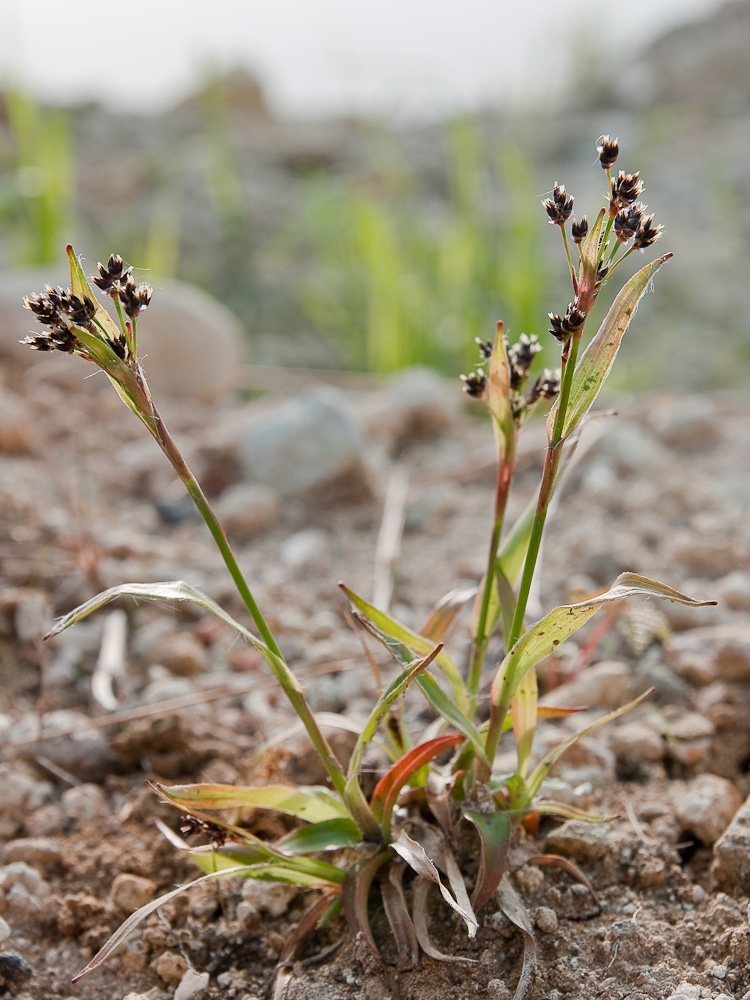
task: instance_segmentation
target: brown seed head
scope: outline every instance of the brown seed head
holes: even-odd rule
[[[617,240],[622,243],[628,242],[639,230],[645,209],[642,203],[638,202],[634,203],[620,210],[615,217],[614,222],[614,229]]]
[[[476,372],[471,372],[467,375],[460,375],[460,378],[463,383],[463,389],[466,394],[473,398],[479,399],[483,397],[486,386],[486,375],[482,369],[478,368]]]
[[[608,135],[600,137],[596,150],[599,156],[599,161],[603,169],[610,169],[617,159],[619,152],[619,145],[617,137],[613,139]]]
[[[644,186],[639,173],[627,174],[620,169],[617,176],[612,182],[612,189],[610,202],[611,206],[618,210],[631,204],[639,199],[643,191]]]
[[[540,399],[552,399],[559,395],[561,374],[559,370],[555,371],[545,369],[543,373],[536,381],[530,390],[526,397],[526,405],[532,405]]]
[[[150,285],[146,283],[135,284],[131,274],[129,274],[126,281],[120,285],[118,294],[125,312],[130,319],[134,319],[149,305],[153,291]]]
[[[479,337],[475,337],[475,342],[480,350],[480,358],[483,360],[487,360],[492,356],[493,346],[492,341],[488,340],[483,340]]]
[[[526,377],[535,356],[542,348],[538,343],[536,335],[521,334],[518,342],[507,349],[507,353],[510,369],[510,384],[512,389],[518,389]]]
[[[654,226],[653,223],[654,216],[653,214],[642,219],[633,244],[636,249],[643,250],[650,246],[659,239],[664,228],[661,224]]]
[[[580,221],[573,219],[571,230],[573,239],[576,244],[580,244],[588,233],[588,224],[586,216],[584,215]]]
[[[574,198],[568,196],[564,185],[560,185],[555,181],[552,197],[543,200],[542,204],[548,215],[551,224],[562,225],[565,223],[572,213]]]

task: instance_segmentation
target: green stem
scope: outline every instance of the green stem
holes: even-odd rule
[[[473,638],[469,668],[467,678],[467,687],[471,698],[470,713],[474,712],[484,663],[491,630],[488,626],[489,606],[496,578],[498,563],[498,556],[505,512],[515,464],[515,447],[499,463],[496,491],[494,521],[479,613]]]
[[[270,655],[266,660],[304,726],[338,794],[345,800],[346,790],[346,776],[332,748],[320,728],[306,700],[300,684],[286,663],[268,625],[263,617],[235,558],[223,529],[200,486],[181,454],[156,408],[151,404],[151,417],[153,425],[145,421],[159,445],[183,483],[210,531],[241,597],[251,616]]]
[[[562,452],[563,432],[579,345],[583,329],[583,328],[570,339],[568,352],[563,354],[561,388],[554,427],[548,445],[536,511],[519,590],[517,603],[510,633],[507,639],[507,648],[511,649],[523,633],[524,618],[549,506],[553,491],[554,483]]]

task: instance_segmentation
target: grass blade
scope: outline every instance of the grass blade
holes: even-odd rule
[[[436,645],[430,640],[416,634],[357,595],[341,582],[339,587],[356,609],[367,617],[378,632],[404,645],[416,656],[426,656]],[[468,702],[464,683],[455,664],[445,651],[441,650],[435,661],[448,679],[457,702],[465,713],[468,708]],[[386,640],[381,636],[381,642]]]
[[[349,816],[346,807],[322,788],[318,794],[291,786],[277,785],[249,787],[202,783],[196,784],[168,786],[172,801],[188,811],[195,807],[205,810],[217,810],[249,807],[271,809],[291,815],[310,823],[314,823]]]
[[[472,901],[474,907],[477,911],[488,901],[497,889],[504,875],[511,832],[511,823],[509,817],[501,811],[487,814],[464,808],[463,814],[475,827],[479,836],[481,847],[479,871]]]
[[[568,406],[563,427],[563,437],[567,436],[580,422],[594,403],[611,369],[619,349],[622,339],[651,280],[664,263],[673,254],[666,254],[643,267],[626,283],[617,296],[596,334],[579,360],[574,372]],[[557,401],[548,414],[548,428],[552,428],[557,415]]]

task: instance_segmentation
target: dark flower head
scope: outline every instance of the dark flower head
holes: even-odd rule
[[[640,229],[644,211],[644,207],[642,203],[638,202],[634,203],[620,210],[615,217],[614,222],[614,229],[617,240],[622,243],[629,241]]]
[[[588,233],[588,224],[586,216],[583,216],[580,221],[573,219],[571,230],[573,239],[576,244],[580,244],[587,235]]]
[[[642,194],[644,185],[640,178],[639,172],[628,174],[620,170],[617,177],[613,179],[610,204],[618,210],[628,206],[637,201]]]
[[[551,325],[549,331],[557,340],[564,343],[574,334],[581,330],[586,318],[585,313],[578,309],[575,303],[570,303],[563,318],[557,314],[549,313],[548,316]]]
[[[480,367],[475,372],[471,372],[467,375],[460,375],[460,378],[463,383],[463,389],[466,394],[473,398],[481,399],[484,394],[487,380],[484,372]]]
[[[129,274],[126,281],[121,284],[118,295],[125,312],[130,319],[134,319],[149,305],[153,292],[151,286],[146,283],[135,284],[131,274]]]
[[[526,377],[535,356],[542,348],[538,343],[536,335],[528,335],[524,333],[520,336],[519,341],[507,349],[507,353],[510,369],[510,384],[512,389],[518,389]]]
[[[640,225],[633,244],[636,249],[643,250],[650,246],[659,239],[664,228],[661,224],[654,226],[653,224],[654,214],[641,219]]]
[[[481,360],[487,360],[492,356],[493,348],[492,340],[483,340],[479,337],[475,337],[475,342],[479,348]]]
[[[601,166],[605,169],[610,169],[617,159],[619,152],[619,145],[617,137],[613,139],[608,135],[600,137],[599,142],[596,148]]]
[[[560,371],[552,371],[546,368],[543,373],[536,381],[528,393],[525,400],[527,407],[542,399],[553,399],[559,394],[561,374]]]
[[[93,281],[102,291],[112,295],[117,294],[117,287],[128,280],[132,272],[132,267],[126,267],[122,258],[119,254],[111,254],[106,266],[99,262],[98,264],[99,276],[93,277]]]
[[[564,185],[560,185],[555,181],[552,197],[543,200],[542,204],[548,214],[550,223],[557,225],[563,225],[572,213],[574,199],[568,196]]]

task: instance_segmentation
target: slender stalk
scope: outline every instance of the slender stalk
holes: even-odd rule
[[[488,628],[489,607],[498,567],[498,558],[505,511],[515,464],[515,449],[510,455],[506,455],[498,468],[493,527],[479,613],[472,643],[471,655],[467,679],[467,686],[471,699],[471,714],[474,711],[491,628]]]
[[[201,487],[189,468],[156,408],[151,401],[151,423],[147,423],[154,437],[182,481],[210,531],[242,599],[258,629],[262,640],[271,655],[266,659],[269,665],[303,724],[337,792],[344,800],[346,793],[346,777],[342,767],[328,741],[322,732],[306,700],[301,686],[287,664],[263,616],[237,563],[224,531]],[[364,817],[360,815],[355,817],[359,821]]]
[[[569,400],[575,366],[583,328],[570,339],[568,351],[563,353],[561,388],[556,418],[552,434],[548,444],[536,512],[519,589],[516,607],[510,633],[507,639],[507,649],[511,648],[522,634],[525,613],[538,556],[563,444],[563,428]]]

